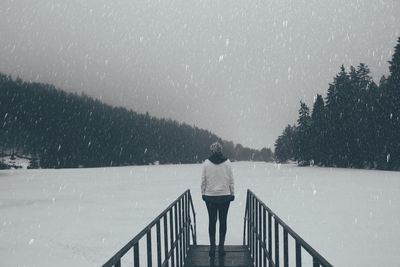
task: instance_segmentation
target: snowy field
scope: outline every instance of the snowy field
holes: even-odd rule
[[[207,213],[200,196],[200,181],[201,165],[171,165],[167,166],[152,166],[55,170],[0,170],[0,266],[100,266],[124,245],[187,188],[191,189],[197,214],[198,243],[207,245]],[[233,164],[236,184],[236,198],[231,207],[228,220],[227,244],[238,244],[242,242],[243,220],[246,189],[250,188],[273,210],[310,244],[335,266],[400,266],[400,172],[320,168],[304,168],[288,165],[243,162]]]

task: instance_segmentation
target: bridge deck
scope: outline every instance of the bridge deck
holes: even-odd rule
[[[204,267],[213,266],[217,267],[221,266],[230,267],[254,267],[248,248],[244,246],[236,245],[231,245],[225,246],[226,253],[225,257],[218,257],[218,247],[216,253],[216,257],[213,259],[210,258],[208,254],[209,250],[209,246],[205,245],[191,245],[187,258],[185,262],[185,267]]]

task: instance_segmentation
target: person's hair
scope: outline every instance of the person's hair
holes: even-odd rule
[[[218,153],[222,153],[222,146],[219,142],[215,142],[211,144],[210,149],[211,153],[214,154]]]

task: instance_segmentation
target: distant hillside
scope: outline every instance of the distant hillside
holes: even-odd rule
[[[87,96],[67,93],[48,84],[32,83],[25,82],[20,79],[14,80],[9,76],[0,73],[0,153],[23,154],[31,154],[34,160],[33,167],[52,168],[87,167],[137,165],[156,163],[194,163],[203,161],[209,154],[208,148],[211,143],[218,140],[224,143],[225,153],[233,160],[261,160],[268,161],[272,160],[272,150],[264,148],[260,151],[246,148],[241,145],[225,141],[209,131],[197,128],[168,119],[159,119],[146,114],[140,114],[124,108],[110,106]]]

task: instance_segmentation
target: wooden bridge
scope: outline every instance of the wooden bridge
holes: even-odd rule
[[[287,225],[257,197],[249,189],[247,193],[243,233],[243,245],[225,246],[226,256],[212,258],[208,257],[209,245],[197,245],[196,234],[196,215],[189,189],[179,197],[147,226],[103,265],[103,267],[120,267],[124,265],[137,267],[141,266],[174,267],[198,267],[215,266],[238,267],[265,267],[294,266],[298,267],[309,265],[315,267],[324,266],[328,267],[333,266],[326,260]],[[289,250],[289,239],[294,245],[294,250]],[[310,261],[303,259],[303,252]]]

